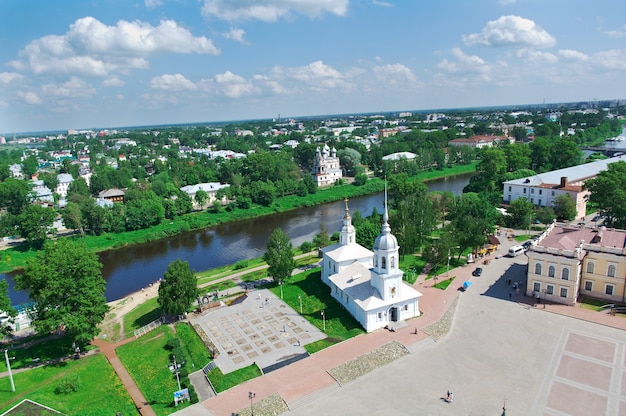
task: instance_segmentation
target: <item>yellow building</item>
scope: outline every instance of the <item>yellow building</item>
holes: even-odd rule
[[[624,248],[626,240],[626,230],[610,230],[603,227],[595,229],[585,227],[558,225],[552,224],[526,253],[529,259],[527,276],[526,295],[544,300],[571,305],[576,304],[579,294],[614,302],[626,302],[626,249]]]

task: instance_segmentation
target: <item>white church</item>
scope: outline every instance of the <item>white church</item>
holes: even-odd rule
[[[393,322],[406,320],[420,315],[418,299],[422,294],[403,282],[403,271],[398,268],[399,248],[396,237],[392,234],[388,221],[387,201],[385,195],[385,209],[381,232],[375,241],[373,252],[356,243],[356,232],[351,222],[347,199],[339,243],[322,249],[323,258],[321,275],[323,282],[330,287],[332,296],[349,311],[368,333],[386,326],[393,326]]]
[[[314,161],[314,165],[312,173],[314,180],[318,187],[328,186],[332,185],[343,177],[339,157],[337,157],[337,151],[333,146],[332,150],[326,143],[320,152],[319,146],[316,150],[316,155]]]

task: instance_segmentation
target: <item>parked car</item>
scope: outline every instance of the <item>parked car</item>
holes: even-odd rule
[[[523,243],[522,246],[525,250],[528,250],[529,249],[531,245],[531,241],[527,241]]]
[[[484,270],[480,267],[476,268],[472,273],[473,276],[481,276],[481,275],[483,271]]]

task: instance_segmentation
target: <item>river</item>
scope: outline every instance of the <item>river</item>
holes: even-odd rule
[[[103,276],[107,282],[106,291],[107,301],[119,299],[141,289],[161,278],[171,262],[178,259],[188,262],[193,270],[200,271],[235,263],[240,260],[256,258],[263,255],[270,233],[279,226],[290,238],[295,248],[305,241],[311,241],[319,231],[322,223],[326,225],[329,235],[340,230],[345,206],[343,200],[330,203],[271,215],[260,218],[219,225],[211,228],[191,232],[156,241],[100,253],[100,260],[103,264]],[[427,185],[431,191],[448,191],[459,196],[473,174],[465,174],[457,176],[429,181]],[[352,198],[349,203],[351,213],[358,211],[364,216],[369,216],[375,207],[382,213],[384,197],[382,193],[362,197]],[[14,306],[28,301],[27,292],[14,290],[14,272],[4,275],[9,284],[9,295]]]

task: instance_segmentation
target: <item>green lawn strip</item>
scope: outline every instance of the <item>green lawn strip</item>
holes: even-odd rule
[[[170,352],[165,348],[168,341],[176,336],[168,325],[163,325],[132,342],[119,347],[116,351],[118,356],[157,415],[168,415],[189,405],[187,402],[179,404],[177,408],[174,407],[173,394],[178,388],[175,375],[169,370],[170,360]],[[181,387],[186,388],[189,384],[187,377],[181,377]],[[178,362],[185,361],[189,364],[190,358],[177,357]],[[186,363],[185,368],[191,365]]]
[[[158,298],[151,298],[144,303],[131,310],[128,314],[125,315],[123,319],[124,325],[124,332],[126,336],[132,336],[135,330],[140,328],[160,318],[161,316],[161,309],[158,303]]]
[[[404,255],[400,257],[399,268],[404,271],[403,281],[404,280],[409,284],[414,284],[420,274],[426,265],[420,256],[414,255]]]
[[[13,375],[16,389],[15,393],[11,392],[9,377],[0,378],[0,414],[24,399],[28,399],[43,404],[68,415],[92,416],[110,416],[119,412],[124,415],[135,415],[139,414],[125,388],[102,353],[94,356],[87,357],[58,364],[41,367]],[[55,394],[55,390],[64,380],[77,380],[78,390],[67,394]]]
[[[211,355],[202,341],[191,326],[188,323],[183,322],[175,324],[176,334],[189,354],[189,358],[188,369],[190,373],[200,369],[207,364],[208,364],[211,359]]]
[[[224,375],[219,368],[213,369],[209,374],[209,379],[217,393],[225,391],[246,381],[253,379],[262,375],[261,371],[257,365],[251,365]]]
[[[455,278],[455,276],[453,276],[449,278],[441,281],[434,285],[432,286],[439,289],[444,290],[450,285]]]

